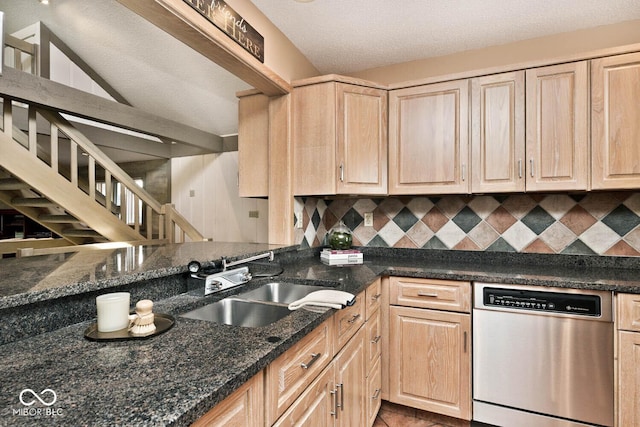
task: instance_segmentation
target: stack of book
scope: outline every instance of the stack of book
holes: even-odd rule
[[[320,256],[321,262],[327,265],[333,265],[337,266],[344,265],[348,265],[363,264],[363,256],[362,252],[356,249],[340,250],[334,250],[326,248],[321,252]]]

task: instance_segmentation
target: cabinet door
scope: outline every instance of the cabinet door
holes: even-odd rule
[[[592,189],[627,189],[640,187],[640,53],[635,53],[597,59],[592,61],[591,87],[592,105],[591,125],[592,129]]]
[[[468,164],[469,153],[468,140],[468,80],[462,80],[391,91],[389,97],[389,194],[420,194],[469,193]]]
[[[380,310],[379,310],[369,318],[365,324],[366,334],[366,345],[367,351],[366,355],[367,365],[367,370],[368,372],[380,357],[382,349],[382,331]]]
[[[235,391],[234,393],[193,423],[191,427],[262,427],[264,422],[263,399],[263,372],[261,372]]]
[[[526,70],[526,139],[527,165],[526,190],[531,191],[564,190],[588,190],[588,149],[588,79],[587,62],[584,61]]]
[[[269,167],[269,97],[261,94],[240,97],[238,105],[238,167],[239,193],[240,197],[268,197]]]
[[[378,359],[370,371],[367,380],[367,395],[366,397],[367,401],[366,405],[367,419],[367,426],[373,426],[376,418],[381,406],[381,389],[382,391],[381,378],[380,359]]]
[[[338,177],[337,194],[387,194],[387,91],[340,83],[336,87],[337,93],[337,156],[336,163],[338,169],[336,173]]]
[[[334,378],[336,373],[333,362],[314,381],[304,392],[287,410],[282,416],[274,425],[274,427],[291,427],[295,426],[316,427],[333,427],[337,404]]]
[[[391,306],[390,311],[390,401],[412,407],[467,420],[471,420],[471,376],[470,319],[469,314],[450,313],[431,310]]]
[[[335,358],[336,370],[336,384],[338,404],[338,412],[336,418],[336,425],[348,427],[351,426],[364,426],[366,421],[366,401],[365,401],[367,390],[366,385],[365,340],[366,336],[364,328],[360,328],[358,332]]]
[[[295,195],[330,195],[336,193],[336,91],[334,81],[319,84],[297,87],[292,91],[292,105],[293,111],[292,130],[293,156],[293,190]]]
[[[618,389],[618,421],[617,425],[621,427],[636,427],[640,426],[640,407],[638,403],[640,399],[640,333],[624,332],[619,332],[618,336],[619,338],[619,367],[618,376],[619,380]]]
[[[472,79],[471,112],[471,156],[472,192],[503,192],[524,191],[525,187],[524,169],[525,153],[525,94],[524,71],[486,76]]]

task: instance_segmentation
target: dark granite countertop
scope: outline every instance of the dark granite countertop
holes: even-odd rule
[[[149,339],[118,342],[96,342],[85,340],[83,332],[93,320],[95,313],[78,322],[1,345],[0,425],[12,426],[63,425],[111,426],[116,425],[179,426],[188,425],[258,372],[332,314],[332,310],[322,313],[300,310],[271,325],[261,328],[235,327],[177,317],[176,325],[165,333]],[[393,275],[592,289],[640,293],[640,260],[630,258],[557,256],[438,251],[403,250],[364,248],[366,262],[361,266],[329,267],[320,263],[315,250],[298,251],[293,248],[280,248],[277,256],[284,270],[278,280],[295,279],[308,284],[321,284],[357,294],[380,275]],[[3,298],[19,306],[4,302],[2,316],[31,306],[45,304],[49,310],[69,311],[64,303],[84,292],[93,298],[96,292],[127,288],[137,281],[147,283],[142,288],[133,288],[132,301],[152,293],[156,287],[167,287],[155,299],[154,312],[177,315],[226,296],[199,297],[183,290],[183,277],[188,260],[213,260],[220,256],[238,256],[242,253],[255,253],[277,247],[254,245],[183,244],[170,248],[156,248],[148,252],[151,262],[141,261],[139,253],[120,255],[122,263],[129,263],[129,270],[107,271],[97,265],[116,266],[117,254],[96,256],[97,264],[86,263],[86,270],[97,272],[74,283],[78,275],[59,272],[49,264],[48,274],[60,274],[60,282],[50,287],[20,288],[20,282],[14,285],[18,292],[4,291]],[[46,279],[47,274],[32,272],[9,272],[4,259],[0,264],[2,273],[1,286],[11,277],[22,279],[31,274]],[[47,407],[38,402],[28,408],[19,400],[35,401],[28,388],[39,394],[48,404],[55,391],[56,403]],[[15,261],[14,267],[28,261],[34,265],[52,261],[23,259]],[[254,279],[247,288],[254,288],[271,279]]]

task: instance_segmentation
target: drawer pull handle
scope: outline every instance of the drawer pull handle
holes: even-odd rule
[[[335,390],[331,390],[330,393],[332,395],[333,401],[333,411],[330,411],[330,415],[335,417],[337,420],[338,416],[338,412],[337,407],[338,409],[337,394],[337,389],[333,389]]]
[[[356,314],[352,316],[352,318],[347,321],[348,323],[353,324],[360,316],[360,314]]]
[[[321,353],[313,353],[312,352],[310,361],[307,363],[301,363],[301,367],[306,370],[307,369],[308,369],[318,360],[321,355]]]
[[[381,296],[380,292],[379,294],[377,294],[371,297],[372,302],[373,301],[377,301]]]
[[[370,398],[373,400],[377,400],[379,398],[381,391],[381,390],[379,387],[377,390],[376,388],[374,395]]]
[[[418,296],[423,297],[437,298],[438,296],[438,294],[436,293],[431,293],[419,291],[417,294]]]
[[[337,387],[338,388],[340,389],[340,404],[336,406],[341,407],[341,411],[344,411],[344,384],[338,384]]]
[[[379,335],[377,336],[371,340],[372,345],[373,344],[377,344],[380,341],[381,337],[381,335]]]

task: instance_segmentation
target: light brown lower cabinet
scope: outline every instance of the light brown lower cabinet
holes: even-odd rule
[[[263,425],[263,389],[264,379],[263,370],[219,404],[217,405],[191,425],[194,427],[242,427],[259,426]]]
[[[364,327],[360,329],[354,336],[345,346],[336,357],[334,361],[336,368],[337,409],[336,420],[336,426],[365,426],[366,418],[365,401],[366,387],[365,340],[366,336]]]
[[[617,396],[617,427],[640,427],[640,380],[640,294],[617,294],[617,317],[616,321],[618,332],[618,373]]]
[[[390,401],[404,405],[466,420],[470,419],[471,388],[470,373],[471,362],[470,337],[470,318],[469,314],[442,312],[431,310],[392,306],[390,312]]]
[[[365,426],[367,415],[366,411],[365,344],[365,328],[361,328],[336,356],[329,366],[323,372],[295,401],[276,422],[274,426],[330,426],[334,427],[343,426]]]
[[[620,331],[618,334],[618,342],[619,348],[618,359],[618,376],[619,380],[618,389],[618,427],[640,427],[640,407],[638,403],[640,400],[640,333],[634,332]]]
[[[335,381],[335,365],[332,363],[325,369],[287,410],[274,425],[274,427],[308,426],[323,427],[333,427],[335,419],[336,394]]]
[[[265,407],[266,419],[266,425],[271,425],[296,401],[303,391],[320,373],[332,361],[334,354],[333,346],[334,334],[334,324],[333,318],[326,321],[281,355],[267,366],[266,371]]]

